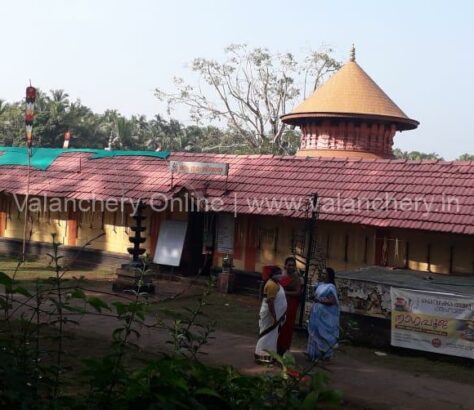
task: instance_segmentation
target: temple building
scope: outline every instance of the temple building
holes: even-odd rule
[[[301,145],[298,155],[305,156],[338,157],[375,159],[380,158],[393,159],[392,149],[394,136],[397,131],[409,130],[418,127],[418,121],[409,118],[384,92],[355,61],[355,48],[353,47],[350,60],[331,78],[311,96],[302,103],[292,112],[282,117],[285,123],[300,126],[302,133]]]
[[[106,156],[83,150],[57,150],[37,149],[33,155],[31,174],[27,179],[27,168],[17,158],[27,155],[25,149],[0,148],[0,225],[0,249],[11,254],[20,250],[24,233],[31,249],[44,250],[50,246],[52,231],[67,250],[74,251],[86,244],[91,258],[127,258],[133,204],[140,200],[145,203],[146,227],[143,246],[158,265],[174,265],[184,274],[193,274],[205,266],[221,266],[226,255],[232,256],[234,268],[245,278],[256,277],[265,265],[282,265],[285,257],[291,254],[302,255],[312,200],[316,194],[319,201],[315,231],[317,251],[327,264],[340,271],[374,265],[435,273],[474,275],[474,161],[414,161],[393,159],[392,148],[397,131],[407,131],[418,127],[418,122],[405,114],[384,92],[357,63],[353,52],[349,61],[311,96],[282,118],[285,123],[300,127],[302,133],[300,149],[295,156],[261,155],[228,155],[178,152],[160,156],[144,152],[112,152]],[[30,211],[25,222],[25,210],[18,206],[28,191],[30,201],[40,199],[46,204],[58,198],[66,206],[56,211],[42,207]],[[96,208],[109,200],[125,204],[115,210]],[[35,166],[35,156],[49,157],[48,163]]]

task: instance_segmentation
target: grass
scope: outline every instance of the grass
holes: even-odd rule
[[[474,361],[467,359],[438,355],[412,350],[388,347],[384,350],[346,344],[341,346],[338,355],[342,357],[346,356],[369,365],[399,370],[422,376],[427,375],[442,379],[465,383],[474,384]],[[214,292],[208,297],[204,312],[210,320],[216,321],[218,330],[245,336],[256,337],[258,333],[258,323],[259,301],[254,297],[232,294],[222,294]],[[161,309],[182,310],[196,306],[197,300],[204,288],[197,286],[193,286],[182,295],[176,298],[151,304],[151,313],[155,313]],[[17,273],[17,279],[29,281],[38,278],[46,278],[52,276],[53,268],[48,268],[46,260],[33,260],[23,263]],[[72,270],[67,273],[66,277],[83,276],[90,281],[88,287],[95,286],[108,289],[108,285],[103,282],[113,278],[113,273],[109,270]],[[99,356],[108,345],[107,341],[100,344],[85,342],[89,339],[80,336],[77,343],[73,342],[78,357],[91,353],[90,346],[97,346]],[[160,292],[169,295],[184,285],[178,285],[165,281],[160,281],[158,285],[158,301]],[[17,261],[6,258],[0,258],[0,271],[11,274],[16,270]],[[302,348],[306,345],[307,337],[304,332],[296,332],[293,343],[295,347]],[[382,350],[388,356],[378,356],[373,352]]]
[[[259,307],[258,300],[252,297],[235,295],[230,295],[213,292],[209,296],[203,309],[203,313],[211,320],[215,321],[218,329],[236,334],[250,336],[257,336],[258,332],[258,315]],[[197,297],[201,290],[197,290],[198,295],[196,293],[160,303],[157,307],[158,309],[163,308],[174,310],[183,310],[186,308],[191,308],[195,306],[197,302]]]
[[[12,276],[16,272],[15,278],[18,280],[27,281],[38,279],[46,279],[54,275],[54,270],[52,266],[50,266],[46,258],[33,259],[27,260],[19,265],[18,260],[12,258],[0,257],[0,271]],[[114,276],[114,272],[110,269],[96,269],[92,270],[75,268],[77,269],[68,270],[64,276],[65,278],[69,278],[85,276],[87,279],[94,280],[109,280]]]
[[[385,349],[379,349],[349,344],[343,344],[339,349],[339,357],[348,357],[372,366],[384,367],[411,373],[420,376],[427,375],[441,379],[464,383],[474,384],[474,361],[467,359],[426,353],[414,350],[395,348],[389,346]],[[259,304],[256,298],[244,296],[213,293],[209,297],[208,304],[204,310],[209,319],[217,321],[217,329],[241,335],[256,337],[258,332],[258,318]],[[160,304],[160,307],[178,310],[191,307],[196,303],[198,295],[193,294]],[[293,346],[297,348],[305,348],[307,341],[307,336],[305,332],[295,332]],[[377,356],[374,351],[383,351],[388,356]]]

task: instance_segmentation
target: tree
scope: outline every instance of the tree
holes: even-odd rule
[[[397,159],[418,160],[443,160],[445,159],[438,154],[436,153],[424,153],[416,151],[410,151],[412,152],[404,151],[400,150],[402,149],[397,148],[393,150],[393,154]]]
[[[462,161],[474,161],[474,155],[466,153],[465,153],[461,155],[457,158],[457,160]]]
[[[0,144],[8,146],[9,145],[15,145],[21,138],[25,139],[24,111],[18,102],[10,104],[0,99]]]
[[[224,122],[228,128],[231,135],[236,135],[252,147],[253,151],[289,152],[287,137],[294,140],[296,132],[286,132],[288,127],[280,121],[280,116],[288,112],[294,103],[302,99],[308,88],[314,90],[326,76],[340,68],[341,64],[331,56],[333,50],[327,49],[317,52],[313,51],[300,62],[291,54],[272,53],[266,48],[249,49],[246,45],[230,45],[225,50],[226,60],[222,62],[201,58],[194,59],[191,64],[191,69],[199,76],[200,84],[196,86],[190,85],[180,78],[174,80],[176,91],[171,94],[156,88],[155,94],[161,100],[167,102],[169,112],[175,105],[184,105],[190,110],[191,118],[199,123],[204,120]]]
[[[178,151],[183,150],[186,145],[184,130],[184,126],[179,121],[172,119],[168,121],[158,114],[149,123],[149,133],[145,141],[147,148],[155,150],[161,150]]]
[[[78,148],[86,147],[97,148],[103,148],[107,141],[107,136],[103,131],[100,125],[101,117],[95,114],[78,100],[70,102],[68,94],[61,90],[51,90],[49,94],[45,94],[40,90],[38,90],[35,108],[36,113],[33,128],[34,145],[45,147],[62,147],[64,139],[64,134],[69,131],[72,135],[71,146]],[[24,141],[20,140],[18,145],[22,145]]]
[[[68,112],[65,119],[69,131],[71,131],[73,140],[72,143],[72,147],[81,148],[103,148],[107,146],[108,136],[102,128],[102,117],[94,113],[93,113],[91,109],[81,104],[79,100],[70,104]]]

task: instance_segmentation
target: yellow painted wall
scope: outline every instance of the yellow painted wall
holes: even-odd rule
[[[414,270],[429,271],[436,273],[448,274],[451,254],[450,248],[453,247],[452,262],[452,269],[453,273],[466,274],[473,273],[474,269],[474,236],[444,234],[440,233],[418,231],[400,230],[393,230],[390,237],[399,239],[400,247],[400,263],[399,267],[403,268],[406,256],[406,244],[409,243],[408,262],[408,268]],[[430,264],[428,264],[428,245],[431,245],[430,254]],[[389,266],[397,266],[394,263]]]
[[[445,274],[449,273],[450,255],[450,247],[453,247],[453,256],[452,269],[454,274],[472,274],[474,270],[474,237],[430,232],[403,230],[392,230],[387,238],[387,254],[389,267],[410,269]],[[375,264],[376,234],[375,228],[339,223],[326,222],[320,221],[317,228],[317,240],[324,252],[328,252],[326,264],[338,271],[358,268]],[[303,221],[285,218],[261,217],[257,221],[259,236],[278,228],[278,238],[276,252],[272,240],[268,237],[260,241],[261,246],[257,251],[256,271],[261,271],[263,266],[273,264],[283,266],[284,260],[291,252],[291,244],[292,230],[300,231],[304,229]],[[234,259],[235,268],[244,270],[245,251],[240,259]],[[431,244],[430,261],[428,266],[428,244]],[[347,261],[345,257],[346,236],[348,241],[347,250]],[[407,243],[409,243],[408,264],[406,260]],[[367,254],[365,263],[364,256],[367,239]],[[222,263],[222,258],[218,258],[218,264]],[[243,221],[246,216],[239,216]]]
[[[66,228],[67,224],[66,219],[66,214],[57,212],[48,213],[42,212],[30,212],[28,217],[27,230],[27,237],[33,241],[50,242],[52,241],[52,233],[56,234],[56,241],[63,244],[66,242]],[[10,238],[22,239],[23,237],[25,224],[25,213],[12,208],[11,212],[7,213],[7,225],[4,234],[5,237]]]
[[[133,221],[129,215],[132,211],[131,207],[126,207],[123,212],[119,211],[113,212],[83,212],[78,214],[78,226],[76,242],[76,247],[81,247],[89,243],[87,248],[126,254],[128,247],[133,246],[129,241],[129,226]],[[30,212],[27,232],[31,232],[30,240],[52,243],[52,233],[56,233],[56,240],[62,244],[68,245],[68,212]],[[24,213],[18,212],[13,204],[7,216],[7,224],[4,237],[9,238],[22,239],[24,230]],[[148,228],[145,232],[147,240],[142,246],[149,252],[150,240],[149,236],[151,220],[150,216],[151,210],[147,207],[143,212],[147,218],[144,225]]]
[[[91,213],[93,212],[83,213],[79,219],[77,246],[84,246],[87,242],[92,240],[91,248],[97,249],[109,252],[123,253],[127,254],[127,248],[134,246],[129,240],[129,236],[134,233],[130,231],[129,226],[134,225],[134,220],[130,215],[132,211],[131,207],[126,207],[123,212],[119,211],[113,212],[105,212],[103,217],[101,212]],[[146,240],[141,246],[146,249],[148,254],[151,254],[150,243],[150,234],[156,234],[150,232],[151,224],[151,209],[147,208],[142,212],[146,218],[143,222],[147,229],[144,233]]]
[[[424,271],[428,271],[448,274],[451,257],[453,273],[472,274],[474,269],[474,236],[448,234],[406,230],[391,230],[387,237],[388,257],[388,266]],[[355,225],[320,221],[317,226],[317,240],[323,252],[328,251],[327,265],[339,271],[375,264],[376,232],[374,228]],[[280,217],[258,217],[249,222],[249,216],[239,215],[236,220],[241,238],[241,258],[233,258],[236,269],[244,270],[245,264],[247,231],[250,222],[255,231],[254,243],[257,248],[255,271],[260,271],[264,265],[274,264],[282,266],[286,257],[291,254],[291,244],[292,232],[303,232],[305,221]],[[129,246],[129,227],[133,220],[127,215],[132,211],[129,207],[123,214],[119,211],[112,213],[107,212],[83,213],[79,216],[76,246],[83,246],[94,238],[89,248],[126,254]],[[67,213],[31,212],[29,218],[28,233],[33,241],[51,242],[51,233],[55,233],[57,241],[66,245],[68,236]],[[7,213],[4,237],[19,239],[23,238],[24,216],[13,204],[6,207]],[[147,228],[146,235],[147,239],[143,246],[151,253],[150,244],[150,233],[151,211],[148,207],[144,212]],[[187,219],[187,213],[177,210],[166,213],[165,219]],[[367,239],[367,264],[364,260],[364,251]],[[428,266],[428,244],[431,244],[430,261]],[[409,258],[406,262],[406,248],[409,242]],[[346,236],[348,241],[347,248],[347,260],[345,260]],[[217,257],[217,265],[222,264],[222,257]],[[275,248],[275,234],[277,239]]]
[[[301,221],[281,218],[264,217],[259,219],[257,231],[260,247],[257,251],[257,257],[256,270],[260,272],[265,265],[274,265],[283,266],[285,258],[291,254],[291,245],[292,231],[301,229],[302,226]]]
[[[119,212],[94,212],[83,212],[78,217],[78,233],[76,246],[83,246],[90,242],[90,247],[96,249],[112,252],[122,253],[126,253],[129,245],[128,236],[129,232],[128,223],[128,217],[125,213]]]
[[[371,265],[373,265],[374,258],[375,232],[373,228],[369,228],[359,225],[355,225],[327,222],[319,222],[319,228],[318,241],[320,245],[325,252],[327,258],[326,265],[332,267],[337,271],[351,269]],[[347,260],[346,257],[346,239],[347,241]],[[367,263],[364,262],[365,251]],[[367,239],[367,250],[365,250],[366,246],[366,237]]]
[[[329,236],[329,258],[326,265],[338,270],[344,270],[373,264],[374,256],[374,230],[357,225],[353,225],[324,222],[319,222],[316,231],[316,237],[319,245],[325,255],[327,248],[327,240]],[[285,258],[291,254],[292,243],[292,237],[300,235],[304,232],[305,221],[280,217],[262,217],[258,219],[256,233],[257,237],[255,242],[261,246],[257,250],[256,272],[260,272],[265,265],[274,265],[283,266]],[[233,260],[236,269],[243,270],[245,258],[245,244],[243,247],[242,258]],[[346,235],[348,235],[348,254],[347,262],[344,260]],[[240,221],[247,230],[246,215],[236,217]],[[364,263],[364,253],[366,236],[367,240],[367,264]],[[274,238],[275,233],[277,233],[276,250]],[[222,257],[218,257],[218,264],[222,264]],[[298,268],[304,268],[301,264]]]

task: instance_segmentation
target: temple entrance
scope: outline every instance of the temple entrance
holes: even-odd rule
[[[209,275],[212,260],[214,245],[214,229],[215,219],[213,214],[201,212],[190,212],[188,215],[188,226],[180,267],[181,273],[186,276],[194,276],[198,274],[205,275]]]

